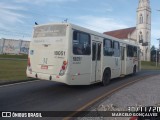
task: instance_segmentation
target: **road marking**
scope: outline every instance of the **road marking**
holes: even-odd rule
[[[155,74],[157,75],[149,75],[141,77],[133,81],[129,82],[125,84],[110,91],[98,97],[97,97],[94,99],[90,101],[86,104],[79,108],[80,109],[74,110],[76,111],[71,114],[67,116],[69,117],[64,117],[63,120],[69,120],[75,115],[79,112],[84,110],[98,101],[103,99],[108,96],[116,92],[117,91],[121,90],[121,89],[133,84],[134,83],[139,82],[137,81],[143,80],[147,78],[151,78],[151,77],[159,75],[160,74]]]
[[[31,81],[27,81],[23,82],[15,83],[4,85],[0,85],[0,88],[10,86],[22,84],[34,82],[41,81],[39,80],[33,80]]]

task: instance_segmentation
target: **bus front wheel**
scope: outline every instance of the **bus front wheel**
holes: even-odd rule
[[[106,69],[103,75],[102,81],[102,85],[105,86],[109,84],[111,75],[110,70]]]

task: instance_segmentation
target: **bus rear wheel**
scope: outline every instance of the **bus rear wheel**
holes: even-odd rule
[[[109,84],[111,75],[110,71],[108,69],[106,70],[105,71],[103,75],[102,81],[102,85],[105,86]]]

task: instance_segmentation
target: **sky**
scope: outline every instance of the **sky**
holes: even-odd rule
[[[39,24],[58,22],[63,22],[66,18],[70,24],[71,23],[82,26],[101,33],[108,31],[136,26],[136,20],[137,14],[136,12],[138,5],[139,0],[0,0],[0,38],[7,38],[18,39],[31,40],[32,32],[35,21]],[[152,23],[151,44],[158,47],[158,38],[160,38],[160,10],[160,0],[150,0],[152,13]]]

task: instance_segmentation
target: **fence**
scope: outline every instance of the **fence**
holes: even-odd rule
[[[16,55],[21,54],[28,54],[30,41],[17,40],[7,39],[0,39],[0,54],[18,54]]]

